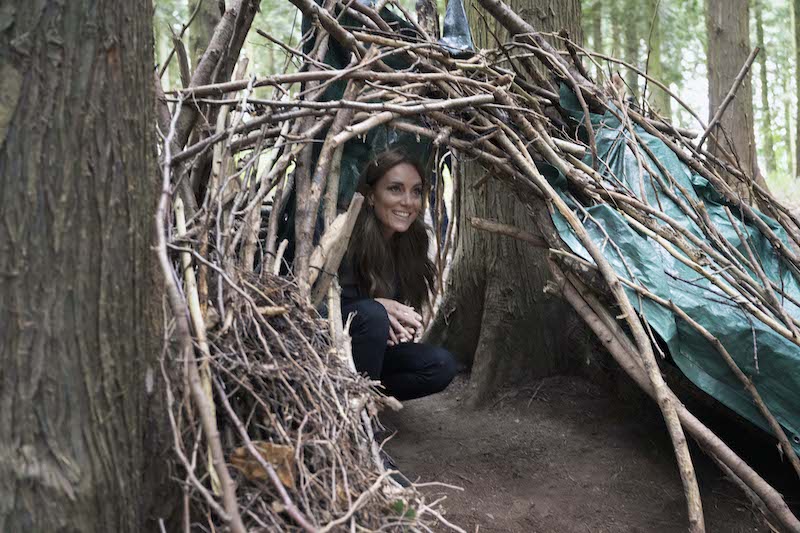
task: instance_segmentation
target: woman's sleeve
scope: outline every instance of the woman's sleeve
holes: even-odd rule
[[[362,294],[351,262],[346,256],[341,263],[338,273],[339,282],[341,289],[341,302],[343,306],[365,298]]]

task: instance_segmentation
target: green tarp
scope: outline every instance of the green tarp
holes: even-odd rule
[[[607,204],[581,208],[566,190],[563,175],[550,179],[574,210],[619,275],[674,303],[721,341],[743,372],[750,377],[770,410],[785,429],[796,450],[800,452],[800,351],[798,347],[734,303],[709,281],[679,261],[655,241],[632,227],[620,212]],[[665,308],[627,289],[631,301],[641,315],[666,344],[676,365],[696,386],[766,431],[770,430],[748,394],[714,347],[684,321]],[[637,159],[625,140],[630,134],[612,113],[592,116],[601,171],[610,184],[624,185],[638,197],[642,197]],[[636,133],[691,198],[704,203],[711,219],[723,236],[746,256],[746,252],[723,209],[722,198],[704,178],[694,173],[660,140],[637,127]],[[766,239],[756,228],[737,222],[770,278],[795,300],[800,301],[800,284]],[[662,211],[704,241],[704,234],[663,191],[657,179],[651,179],[645,171],[644,193],[650,206],[661,206]],[[562,238],[577,255],[592,261],[564,218],[557,214],[552,218]],[[582,115],[573,94],[562,87],[562,103],[579,123]],[[772,218],[761,216],[784,242],[788,242],[785,232]],[[785,300],[784,307],[794,318],[800,318],[800,308]],[[672,191],[682,201],[686,196],[674,185]],[[642,153],[650,168],[657,166]],[[729,206],[736,219],[736,207]],[[587,155],[586,162],[591,165],[591,155]],[[653,223],[664,223],[653,217]]]

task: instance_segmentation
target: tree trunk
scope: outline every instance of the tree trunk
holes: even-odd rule
[[[611,0],[611,14],[610,12],[611,24],[612,47],[609,55],[613,57],[621,57],[623,53],[621,35],[622,35],[621,22],[623,15],[622,0]]]
[[[598,53],[603,53],[603,41],[602,24],[603,4],[603,0],[594,0],[592,7],[592,18],[591,22],[592,42],[593,50]]]
[[[535,231],[530,214],[504,184],[492,179],[474,189],[485,171],[471,164],[465,171],[458,198],[460,229],[459,242],[443,304],[431,328],[430,339],[441,342],[466,364],[472,367],[470,382],[470,401],[474,406],[483,402],[499,383],[520,381],[564,370],[575,358],[569,357],[580,352],[574,339],[576,332],[583,334],[580,322],[564,302],[542,292],[544,285],[550,278],[543,251],[511,238],[477,231],[468,224],[471,217],[489,218],[530,231]],[[579,0],[510,2],[513,8],[538,29],[545,31],[567,30],[572,38],[582,42]],[[489,46],[491,37],[476,17],[472,20],[477,47]]]
[[[189,12],[192,14],[200,2],[199,10],[192,24],[189,29],[189,41],[190,55],[192,63],[192,69],[196,68],[211,39],[214,31],[221,18],[221,12],[218,0],[196,0],[190,3]]]
[[[658,11],[661,5],[660,0],[648,0],[648,16],[646,28],[648,39],[648,50],[647,71],[650,76],[668,85],[665,75],[661,56],[662,40],[662,27]],[[661,116],[669,120],[671,119],[671,99],[667,93],[653,84],[648,82],[648,101],[650,106]]]
[[[640,6],[638,0],[625,0],[620,23],[623,25],[624,60],[628,63],[634,66],[639,66],[639,20]],[[637,101],[640,93],[638,75],[634,70],[627,69],[625,73],[625,80],[628,86],[627,93]]]
[[[707,0],[706,19],[708,45],[707,58],[709,86],[709,117],[713,117],[750,54],[749,24],[749,0]],[[751,176],[759,176],[754,135],[754,123],[751,79],[748,72],[739,88],[734,99],[726,109],[719,126],[714,131],[720,147],[710,141],[709,148],[712,153],[721,153],[720,148],[735,154],[743,171]],[[728,181],[743,197],[749,199],[751,194],[746,185],[731,177]]]
[[[160,498],[148,483],[147,472],[157,471],[162,481],[170,479],[162,455],[149,447],[157,418],[150,411],[158,396],[161,304],[152,252],[155,187],[152,75],[153,50],[151,1],[84,0],[27,2],[17,0],[4,7],[0,45],[0,243],[0,531],[136,532],[158,528],[145,522],[150,498]]]
[[[784,113],[784,138],[786,157],[786,165],[783,167],[785,172],[792,176],[796,176],[795,159],[793,155],[794,141],[793,137],[794,131],[792,127],[792,110],[793,100],[790,94],[788,75],[782,78],[783,105]]]
[[[795,103],[800,103],[800,0],[792,0],[794,27],[794,40],[795,62]],[[800,105],[796,105],[796,109],[794,153],[794,173],[795,179],[800,172]]]
[[[760,76],[761,105],[764,155],[768,173],[774,172],[776,168],[772,134],[772,126],[769,89],[767,70],[767,51],[764,44],[764,36],[762,14],[763,0],[755,0],[756,44],[760,50],[758,57]]]

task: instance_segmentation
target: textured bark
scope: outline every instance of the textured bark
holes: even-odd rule
[[[128,532],[157,529],[145,521],[150,497],[160,498],[149,484],[155,471],[164,482],[170,478],[161,455],[151,448],[153,431],[159,427],[150,411],[157,400],[160,307],[152,251],[152,216],[155,207],[152,61],[153,57],[152,6],[150,0],[88,0],[16,2],[3,5],[0,39],[0,255],[0,531]]]
[[[782,77],[782,89],[783,97],[782,101],[784,113],[784,139],[786,155],[786,166],[784,171],[794,176],[796,175],[795,166],[794,168],[795,160],[793,156],[794,141],[792,123],[792,114],[793,100],[788,85],[789,81],[786,77]]]
[[[622,4],[621,0],[613,0],[611,3],[610,10],[612,47],[609,54],[615,57],[620,57],[622,54],[622,32],[621,25],[623,14]]]
[[[427,32],[429,36],[435,40],[439,38],[440,34],[439,25],[439,20],[436,0],[417,0],[415,4],[418,21],[421,27]]]
[[[220,22],[222,14],[218,0],[196,0],[190,3],[189,12],[191,13],[198,8],[198,2],[200,5],[196,17],[189,29],[189,41],[190,55],[193,69],[197,66],[211,39],[217,24]]]
[[[754,4],[755,8],[756,34],[756,45],[760,50],[758,57],[759,68],[760,72],[760,82],[762,126],[763,131],[762,135],[764,154],[767,170],[770,173],[774,172],[776,168],[775,156],[773,143],[769,88],[767,72],[767,51],[764,45],[764,35],[762,15],[763,4],[763,0],[755,0]]]
[[[591,26],[593,51],[599,53],[603,53],[603,27],[602,23],[603,7],[603,0],[594,0],[591,11],[592,15]],[[595,75],[599,77],[600,73],[597,71]],[[595,68],[599,69],[602,67],[597,67]]]
[[[648,39],[648,48],[649,54],[647,62],[647,71],[652,77],[668,85],[663,66],[661,53],[662,45],[662,29],[660,13],[663,3],[658,0],[648,0],[647,24],[646,28]],[[664,118],[671,119],[671,100],[668,94],[650,82],[647,87],[649,105]]]
[[[630,64],[635,66],[639,66],[639,42],[640,38],[639,31],[639,22],[641,10],[640,4],[638,0],[624,0],[624,6],[621,14],[623,18],[619,23],[623,25],[624,60]],[[639,87],[638,76],[636,72],[628,69],[625,70],[625,80],[628,87],[627,91],[629,95],[638,100],[640,92]]]
[[[800,0],[793,0],[792,3],[794,26],[795,64],[795,102],[800,102]],[[800,105],[796,106],[795,124],[794,147],[794,176],[797,177],[800,172],[800,119]]]
[[[518,240],[475,230],[467,221],[472,217],[496,220],[535,233],[531,215],[503,183],[490,179],[478,189],[473,188],[485,172],[475,164],[466,169],[458,200],[460,227],[459,242],[442,307],[432,326],[430,338],[441,342],[466,364],[472,367],[470,382],[471,401],[475,406],[485,400],[498,384],[513,381],[518,382],[564,370],[581,354],[579,338],[585,331],[567,305],[557,298],[543,293],[544,284],[549,280],[549,272],[543,251]],[[511,7],[536,28],[545,31],[567,30],[573,39],[582,42],[579,1],[538,0],[510,2]],[[494,41],[481,22],[478,15],[472,21],[477,47],[487,46]],[[499,27],[491,29],[503,40],[504,32]],[[467,12],[475,15],[475,9],[469,5]]]
[[[709,117],[713,117],[719,106],[729,91],[750,53],[749,24],[749,0],[707,0],[706,21],[708,43],[707,58],[709,86]],[[732,144],[730,146],[719,127],[715,128],[714,134],[725,150],[735,153],[741,167],[748,175],[759,176],[754,135],[754,120],[751,77],[748,73],[719,123]],[[733,177],[728,180],[744,198],[749,198],[750,194],[746,187]],[[712,142],[708,145],[712,153],[719,153],[719,147]]]

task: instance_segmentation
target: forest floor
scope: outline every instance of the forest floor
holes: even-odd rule
[[[533,383],[531,387],[501,390],[485,409],[471,410],[464,405],[466,378],[461,375],[444,393],[406,403],[400,412],[385,414],[381,420],[397,433],[385,446],[405,475],[418,482],[437,481],[462,487],[463,492],[435,485],[422,488],[431,500],[447,495],[442,504],[446,519],[471,533],[508,532],[542,533],[659,532],[685,532],[687,525],[683,492],[667,434],[655,405],[640,394],[621,398],[615,387],[601,386],[581,377],[565,376],[549,378]],[[743,494],[696,447],[692,450],[698,474],[708,532],[730,533],[771,531]]]

